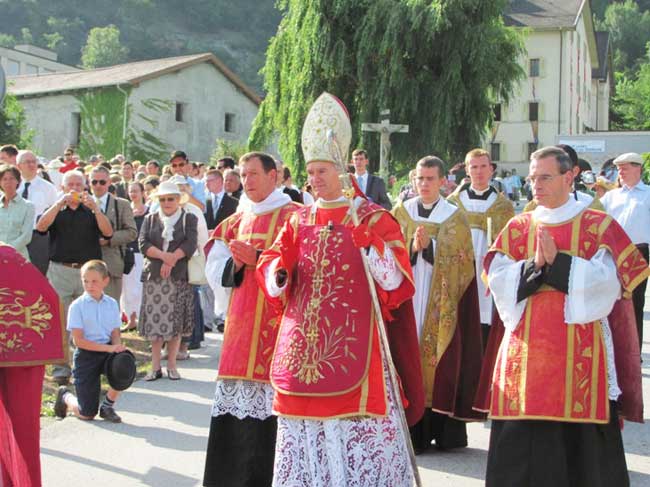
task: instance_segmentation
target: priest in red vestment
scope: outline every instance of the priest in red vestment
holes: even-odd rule
[[[276,419],[272,414],[273,389],[269,383],[270,362],[278,331],[278,317],[274,307],[266,300],[255,279],[255,265],[261,252],[270,247],[284,223],[301,205],[292,202],[289,197],[276,188],[276,163],[270,155],[252,151],[240,159],[243,185],[250,205],[223,221],[214,231],[206,249],[207,258],[206,275],[218,301],[227,290],[232,290],[225,322],[225,332],[220,358],[205,467],[204,486],[262,487],[271,486],[276,432]]]
[[[271,248],[262,254],[257,267],[258,279],[267,295],[283,313],[271,367],[271,382],[275,390],[273,409],[279,418],[273,485],[366,486],[411,486],[413,478],[408,451],[408,431],[402,426],[399,408],[402,397],[393,394],[388,381],[388,358],[382,353],[378,325],[360,251],[367,252],[370,268],[391,342],[391,348],[407,403],[406,415],[411,423],[417,422],[423,411],[423,394],[416,333],[410,299],[414,291],[411,267],[399,225],[385,209],[359,196],[353,201],[361,224],[352,225],[349,201],[343,195],[339,161],[347,159],[351,130],[347,113],[339,100],[324,93],[314,104],[305,123],[302,142],[309,181],[317,196],[316,204],[301,209],[292,215]]]
[[[619,298],[628,298],[636,286],[650,274],[647,263],[619,225],[610,217],[570,197],[573,178],[570,158],[558,147],[547,147],[532,154],[529,177],[538,207],[532,212],[522,214],[512,219],[498,237],[484,260],[487,279],[503,324],[503,332],[491,377],[491,388],[488,407],[492,423],[486,480],[487,487],[531,486],[601,487],[630,485],[619,424],[619,413],[624,399],[628,404],[624,409],[637,415],[641,408],[639,347],[630,320],[621,319],[620,311],[612,313]]]
[[[42,388],[45,364],[65,363],[65,336],[63,328],[62,315],[58,296],[47,280],[38,270],[13,248],[0,242],[0,324],[0,484],[4,487],[41,487],[40,448],[40,415]]]

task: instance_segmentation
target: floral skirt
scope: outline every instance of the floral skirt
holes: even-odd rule
[[[192,287],[188,282],[169,279],[155,279],[143,283],[143,294],[138,325],[138,331],[140,335],[150,340],[160,339],[168,340],[180,335],[185,336],[191,336],[194,325],[194,301]]]

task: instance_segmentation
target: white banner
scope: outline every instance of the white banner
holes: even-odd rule
[[[606,144],[605,140],[582,140],[564,139],[560,139],[559,144],[563,144],[571,146],[578,153],[604,153],[606,149]]]

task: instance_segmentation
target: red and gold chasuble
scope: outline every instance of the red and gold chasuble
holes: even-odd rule
[[[58,295],[44,276],[12,247],[0,243],[0,318],[0,367],[25,366],[59,363],[66,362],[65,325]]]
[[[258,272],[281,255],[280,247],[298,245],[297,259],[289,284],[291,288],[279,332],[271,370],[271,381],[277,393],[274,400],[274,412],[283,416],[319,419],[365,415],[382,416],[386,414],[386,393],[377,324],[359,250],[353,244],[347,202],[337,202],[312,212],[312,208],[303,208],[294,215],[273,247],[263,255],[258,266]],[[408,270],[408,256],[397,224],[385,210],[374,204],[363,203],[357,210],[360,218],[381,235],[398,260],[402,257]],[[409,298],[413,291],[412,279],[409,271],[401,286],[389,298],[385,292],[379,300],[390,307]],[[386,225],[397,233],[382,231]]]
[[[219,379],[242,379],[261,382],[269,382],[269,366],[277,334],[278,317],[276,311],[267,301],[255,278],[255,266],[245,266],[242,285],[233,289],[227,313],[224,338],[218,372]],[[270,247],[285,222],[301,205],[291,203],[258,216],[249,212],[236,214],[225,220],[215,229],[212,238],[227,243],[234,240],[244,241],[251,244],[257,249],[261,251]]]
[[[565,294],[545,285],[528,299],[522,318],[509,338],[505,336],[499,350],[493,374],[490,418],[501,420],[536,419],[570,422],[608,423],[609,409],[606,352],[599,320],[586,324],[567,324],[564,320]],[[485,260],[485,268],[488,270],[495,252],[503,253],[518,262],[533,257],[536,249],[536,231],[542,227],[551,234],[560,252],[590,260],[601,249],[608,249],[615,262],[625,297],[649,274],[646,262],[619,225],[604,213],[586,208],[571,220],[558,224],[545,224],[535,221],[532,213],[524,213],[511,220],[497,239]]]

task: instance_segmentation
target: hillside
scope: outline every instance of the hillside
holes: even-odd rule
[[[280,20],[280,14],[276,9],[272,0],[117,0],[110,2],[103,0],[58,0],[54,2],[47,0],[0,0],[4,21],[0,33],[0,44],[5,45],[26,42],[55,50],[61,62],[74,65],[80,64],[81,52],[91,28],[115,24],[121,32],[121,43],[129,49],[128,60],[139,60],[209,51],[215,53],[246,82],[260,93],[262,89],[262,79],[258,72],[264,63],[264,57],[269,38],[274,35]]]

